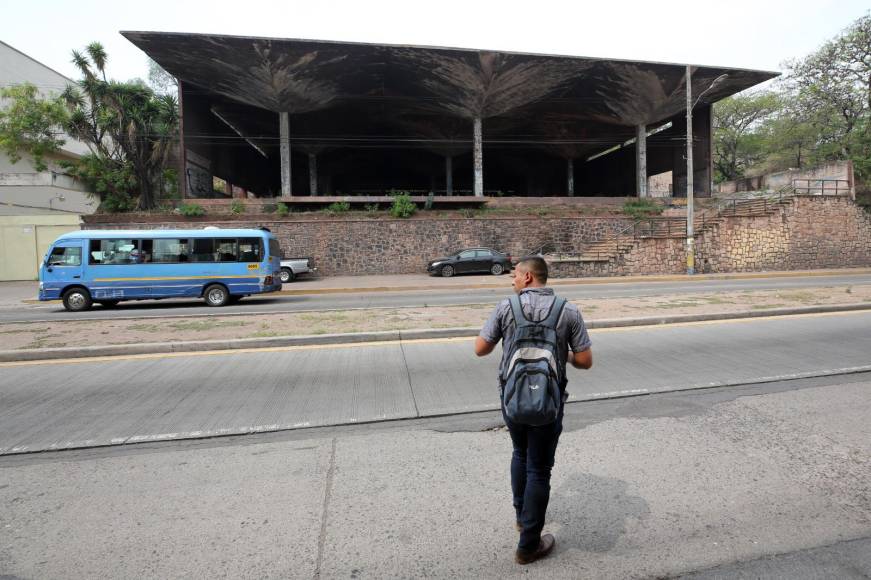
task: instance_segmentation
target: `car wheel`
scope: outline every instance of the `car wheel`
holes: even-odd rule
[[[100,300],[96,302],[105,308],[112,308],[116,306],[121,301],[114,299],[110,300]]]
[[[92,299],[90,293],[84,288],[74,288],[65,292],[62,299],[64,307],[67,311],[76,312],[88,310],[92,307]]]
[[[495,263],[491,266],[490,270],[491,274],[496,275],[496,276],[501,275],[504,271],[504,267],[501,265],[503,264]]]
[[[230,296],[228,290],[223,285],[217,284],[212,284],[205,288],[204,295],[205,301],[208,306],[215,307],[225,306],[230,300]]]
[[[293,282],[295,278],[294,272],[289,268],[282,268],[280,272],[279,278],[282,283],[286,283]]]
[[[441,275],[444,277],[450,277],[454,275],[454,269],[451,265],[446,265],[441,268]]]

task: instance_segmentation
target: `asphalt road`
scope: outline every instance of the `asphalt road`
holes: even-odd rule
[[[280,295],[249,297],[236,305],[217,309],[204,306],[201,300],[176,300],[125,302],[109,310],[98,306],[89,312],[67,313],[59,303],[36,304],[0,309],[0,323],[66,320],[134,318],[177,316],[223,316],[237,314],[260,314],[360,308],[389,308],[439,306],[466,304],[496,304],[510,292],[510,278],[504,275],[504,288],[469,288],[384,292],[365,292],[329,294]],[[560,294],[571,300],[598,298],[628,297],[691,293],[710,293],[749,290],[792,289],[841,285],[871,285],[871,274],[855,275],[762,278],[723,280],[701,280],[689,282],[655,282],[633,283],[621,282],[554,286]],[[301,280],[290,285],[285,285],[285,289],[304,290],[306,281]]]
[[[499,350],[488,358],[473,357],[469,338],[342,345],[292,347],[235,352],[146,355],[104,359],[0,364],[0,454],[247,433],[465,413],[498,408],[496,373]],[[571,369],[569,391],[574,401],[724,385],[744,384],[871,369],[871,312],[845,313],[645,327],[593,330],[595,368],[587,372]]]
[[[516,540],[508,479],[510,444],[497,412],[213,439],[0,457],[0,577],[53,579],[244,578],[273,579],[394,578],[575,579],[680,578],[705,580],[743,578],[865,579],[871,576],[871,431],[869,424],[869,374],[853,375],[590,402],[568,407],[556,459],[546,529],[557,536],[556,550],[549,558],[523,568],[512,562]]]

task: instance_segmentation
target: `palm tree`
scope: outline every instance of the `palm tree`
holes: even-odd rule
[[[61,96],[71,113],[67,129],[70,135],[84,142],[90,148],[91,156],[86,160],[91,170],[96,162],[104,167],[107,173],[115,175],[133,175],[140,210],[154,208],[155,201],[163,186],[163,175],[172,146],[176,139],[179,120],[177,102],[172,95],[157,95],[147,86],[138,82],[120,82],[107,80],[105,70],[108,56],[101,44],[95,42],[88,45],[84,52],[72,51],[72,61],[83,75],[76,87],[69,86]],[[105,192],[112,191],[103,178],[97,189]],[[119,180],[122,186],[130,180]],[[90,178],[95,179],[91,171]]]

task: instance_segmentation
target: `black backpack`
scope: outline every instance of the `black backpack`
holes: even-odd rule
[[[556,297],[547,317],[540,321],[531,321],[525,318],[518,295],[511,295],[510,301],[515,323],[514,341],[502,383],[502,402],[506,416],[512,423],[534,426],[550,424],[556,420],[561,404],[563,378],[557,359],[558,354],[556,326],[566,302],[564,298]]]

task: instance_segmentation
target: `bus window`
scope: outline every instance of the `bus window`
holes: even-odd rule
[[[139,240],[125,239],[105,239],[101,240],[95,239],[90,241],[89,263],[94,264],[111,265],[141,263],[142,259],[139,246]]]
[[[151,244],[151,261],[155,263],[177,263],[187,261],[188,247],[188,240],[182,239],[167,238],[165,239],[160,238],[152,240],[143,240],[143,251],[146,257],[146,261],[149,254],[149,244]]]
[[[49,257],[48,264],[50,266],[81,266],[81,247],[55,247]]]
[[[217,261],[224,262],[234,262],[238,261],[237,243],[235,239],[216,239],[216,245]]]
[[[190,261],[195,262],[215,262],[214,245],[215,240],[210,238],[195,238],[191,240],[190,249]]]
[[[281,258],[282,254],[280,246],[278,241],[273,238],[269,238],[269,253],[271,257],[276,257]]]
[[[239,262],[259,262],[262,260],[261,253],[261,240],[257,238],[240,238],[238,245]]]

